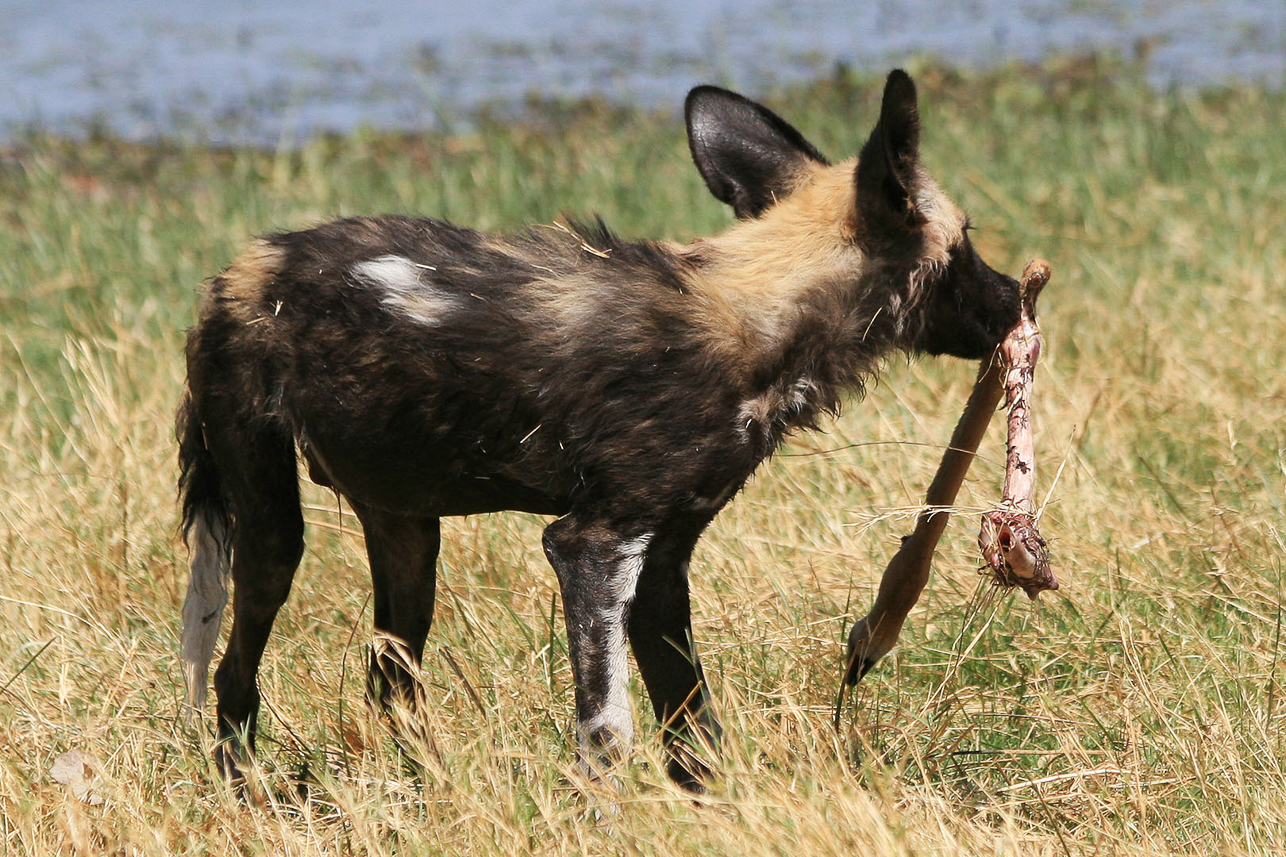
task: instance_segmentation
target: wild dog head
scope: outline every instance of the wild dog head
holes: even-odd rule
[[[693,159],[714,196],[731,206],[740,221],[779,222],[783,240],[800,240],[807,231],[832,233],[846,247],[826,246],[809,237],[807,253],[845,259],[843,271],[833,266],[824,276],[860,283],[860,288],[889,290],[883,303],[895,317],[893,344],[912,351],[977,359],[990,353],[1019,318],[1018,282],[993,270],[978,256],[969,239],[969,219],[945,195],[921,165],[919,150],[920,123],[915,85],[907,73],[895,69],[886,80],[879,120],[857,159],[831,165],[799,131],[762,105],[717,87],[698,87],[689,94],[685,110]]]

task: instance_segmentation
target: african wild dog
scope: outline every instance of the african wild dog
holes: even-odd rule
[[[890,350],[979,358],[990,353],[1019,317],[1017,284],[984,264],[970,245],[966,219],[919,166],[916,92],[909,75],[889,74],[878,123],[858,159],[831,165],[793,127],[755,102],[716,87],[698,87],[686,99],[691,155],[713,194],[734,209],[738,222],[720,235],[684,245],[619,239],[599,223],[492,236],[434,220],[399,217],[354,218],[258,240],[208,285],[187,343],[188,393],[178,417],[184,531],[193,549],[191,582],[184,610],[183,653],[191,703],[202,706],[229,571],[234,583],[234,622],[216,677],[221,764],[235,777],[245,735],[253,747],[259,696],[255,677],[273,620],[286,598],[303,548],[297,453],[314,481],[346,497],[363,525],[373,580],[376,630],[406,644],[401,656],[419,659],[432,620],[440,517],[512,509],[553,516],[542,541],[564,597],[582,764],[610,763],[633,739],[627,684],[627,639],[663,730],[673,778],[696,788],[706,769],[691,750],[719,732],[691,635],[687,561],[702,531],[786,434],[838,409],[843,394],[858,393]],[[377,647],[370,660],[368,692],[383,705],[415,698],[414,680],[397,651]]]

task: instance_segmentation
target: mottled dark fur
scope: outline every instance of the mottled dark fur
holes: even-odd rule
[[[295,450],[313,478],[350,501],[365,529],[375,591],[375,626],[419,658],[432,618],[439,517],[511,509],[555,516],[542,541],[563,593],[585,763],[610,760],[632,738],[623,664],[627,637],[672,753],[671,775],[690,784],[703,774],[691,748],[718,733],[691,638],[687,559],[706,525],[790,430],[809,426],[860,387],[890,349],[978,358],[992,350],[1018,316],[1016,283],[985,266],[969,246],[964,218],[919,166],[915,90],[905,73],[889,77],[879,122],[858,163],[828,164],[792,127],[757,104],[710,86],[692,91],[686,110],[694,158],[714,194],[734,207],[740,222],[726,233],[685,246],[620,240],[601,224],[539,227],[499,237],[432,220],[401,217],[355,218],[261,239],[209,284],[187,346],[188,396],[179,412],[184,526],[194,542],[193,581],[185,611],[185,652],[193,701],[200,703],[222,601],[212,587],[229,568],[235,586],[232,636],[215,678],[223,761],[234,772],[243,731],[253,742],[258,661],[303,549]],[[371,663],[371,692],[382,703],[415,697],[403,660],[378,649]]]

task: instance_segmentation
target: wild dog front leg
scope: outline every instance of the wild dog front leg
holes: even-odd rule
[[[671,521],[652,537],[628,621],[629,640],[663,735],[670,779],[690,790],[701,791],[710,775],[704,751],[718,744],[721,729],[712,711],[710,697],[692,635],[687,562],[708,518]]]
[[[563,600],[573,674],[580,763],[588,775],[598,776],[624,756],[633,742],[633,722],[628,694],[627,620],[652,534],[648,532],[622,534],[601,523],[579,519],[574,513],[549,524],[543,535],[543,548],[558,577]]]

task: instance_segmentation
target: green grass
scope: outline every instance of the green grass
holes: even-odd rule
[[[353,213],[416,211],[491,230],[596,211],[624,235],[690,239],[730,222],[691,167],[677,117],[579,104],[544,105],[521,124],[480,123],[470,136],[355,135],[310,141],[294,152],[223,151],[30,137],[0,156],[0,853],[794,854],[1270,854],[1286,839],[1281,648],[1286,480],[1286,240],[1286,95],[1243,87],[1193,94],[1149,92],[1131,70],[1090,60],[976,75],[920,70],[926,164],[973,217],[984,258],[1013,273],[1033,254],[1051,259],[1055,277],[1041,302],[1048,347],[1035,394],[1042,491],[1053,489],[1043,522],[1064,588],[1037,604],[989,593],[976,573],[975,520],[961,515],[940,547],[934,577],[894,653],[847,700],[838,733],[830,726],[847,628],[871,604],[876,580],[931,476],[974,374],[958,361],[891,362],[880,383],[823,434],[796,438],[713,525],[692,566],[697,631],[727,733],[720,780],[699,804],[665,785],[641,695],[638,761],[622,772],[618,808],[602,819],[571,784],[571,684],[554,578],[539,552],[540,519],[510,514],[447,522],[439,611],[424,668],[432,704],[427,769],[419,775],[362,707],[360,675],[370,622],[361,533],[322,491],[308,492],[309,551],[266,658],[258,800],[245,807],[212,776],[202,728],[181,721],[176,627],[187,569],[175,532],[173,413],[182,384],[181,342],[199,284],[253,235]],[[769,102],[834,157],[856,153],[875,119],[879,80],[862,76],[780,93]],[[69,748],[99,759],[101,806],[78,802],[46,771]],[[998,495],[1004,446],[997,420],[960,503],[981,508]],[[291,783],[302,774],[314,784],[301,799]]]

